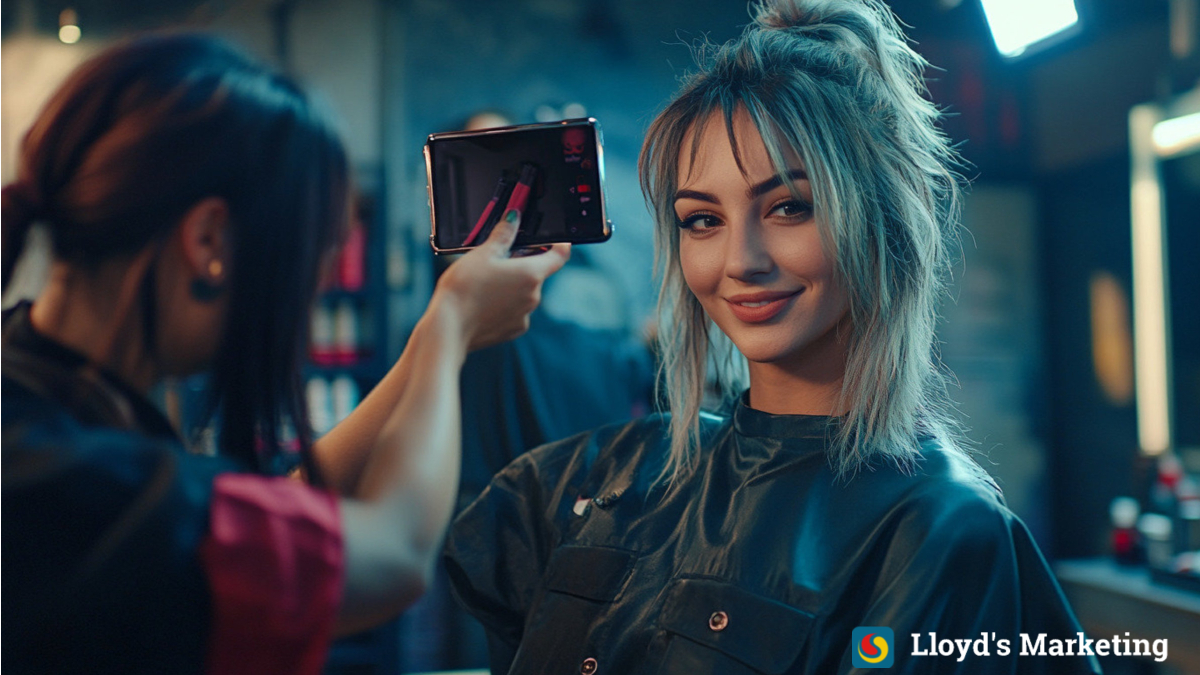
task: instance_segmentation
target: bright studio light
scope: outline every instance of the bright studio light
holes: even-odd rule
[[[1160,155],[1169,156],[1200,146],[1200,112],[1198,112],[1158,122],[1153,126],[1152,137],[1154,144]]]
[[[72,8],[67,8],[60,12],[59,19],[60,28],[58,34],[60,41],[66,44],[75,44],[81,39],[81,30],[78,24],[78,13]]]
[[[81,37],[81,31],[79,27],[75,25],[68,24],[59,28],[59,37],[60,41],[66,44],[74,44],[78,42]]]
[[[1006,57],[1012,58],[1021,55],[1031,46],[1072,27],[1078,23],[1078,17],[1074,0],[981,0],[997,49]]]

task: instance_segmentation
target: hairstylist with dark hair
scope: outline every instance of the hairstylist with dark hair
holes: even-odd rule
[[[300,364],[320,267],[347,217],[348,173],[344,148],[324,117],[296,86],[208,36],[151,36],[112,49],[83,65],[53,97],[23,142],[17,181],[3,189],[3,276],[6,284],[33,221],[47,226],[55,254],[50,281],[36,301],[5,312],[3,323],[3,665],[8,672],[231,673],[318,673],[332,633],[364,628],[397,613],[421,593],[451,509],[459,471],[459,369],[468,350],[514,337],[524,330],[545,278],[561,266],[569,252],[564,246],[521,260],[508,257],[519,213],[444,275],[398,363],[350,417],[319,441],[312,441],[301,394]],[[187,454],[175,431],[144,396],[158,379],[204,371],[211,373],[210,415],[220,422],[219,458]],[[283,430],[299,436],[300,480],[279,476]]]

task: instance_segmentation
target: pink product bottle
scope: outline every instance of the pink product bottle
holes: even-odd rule
[[[1111,536],[1112,554],[1119,564],[1132,565],[1140,563],[1143,557],[1142,544],[1137,527],[1137,523],[1140,515],[1140,506],[1137,500],[1130,497],[1118,497],[1111,502],[1110,509],[1110,515],[1112,526]]]
[[[360,291],[365,285],[365,259],[366,237],[365,228],[360,224],[355,223],[351,228],[338,258],[337,284],[343,289],[349,291]]]

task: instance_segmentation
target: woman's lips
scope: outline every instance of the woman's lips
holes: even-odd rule
[[[800,294],[801,290],[786,292],[764,292],[731,296],[725,299],[735,317],[746,323],[763,323],[773,318],[785,309],[790,300]]]

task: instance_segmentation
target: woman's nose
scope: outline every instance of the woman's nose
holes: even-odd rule
[[[774,263],[764,239],[761,223],[749,219],[745,221],[731,224],[725,254],[725,273],[728,277],[744,281],[754,280],[770,273],[774,268]]]

